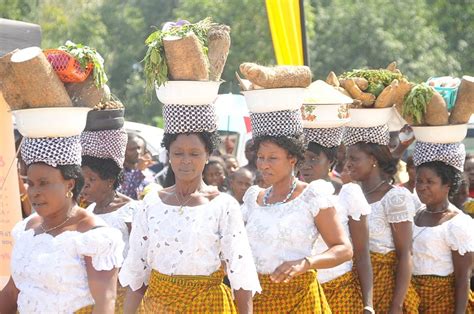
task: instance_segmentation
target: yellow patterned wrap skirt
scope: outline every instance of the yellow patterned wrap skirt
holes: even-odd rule
[[[376,313],[388,313],[390,308],[393,294],[395,287],[396,268],[397,262],[396,253],[393,251],[386,254],[383,254],[371,252],[371,258],[373,273],[374,290],[373,293],[373,306]],[[410,284],[404,301],[404,305],[403,309],[404,313],[418,313],[419,298],[412,284]]]
[[[74,314],[90,314],[93,312],[93,308],[94,306],[93,305],[89,305],[89,306],[84,307],[74,312]]]
[[[179,275],[171,276],[163,274],[153,270],[151,274],[149,285],[144,296],[140,312],[147,313],[237,313],[230,289],[223,283],[224,272],[221,269],[208,276],[197,276]]]
[[[364,307],[361,289],[357,276],[353,271],[348,271],[348,272],[328,282],[322,284],[324,294],[333,313],[362,313]]]
[[[419,276],[413,276],[412,281],[420,298],[419,313],[454,313],[455,307],[455,281],[453,275],[447,276],[421,275]],[[469,299],[466,313],[474,313],[474,293],[470,291]]]
[[[324,295],[322,288],[317,280],[316,271],[312,270],[295,277],[289,283],[276,283],[272,282],[269,275],[258,275],[262,289],[262,293],[254,296],[253,303],[254,313],[332,313]]]

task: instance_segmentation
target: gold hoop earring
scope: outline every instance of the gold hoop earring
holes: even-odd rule
[[[73,193],[70,189],[66,194],[67,199],[68,198],[72,198],[73,197]]]
[[[373,164],[373,168],[376,168],[378,166],[375,164]]]

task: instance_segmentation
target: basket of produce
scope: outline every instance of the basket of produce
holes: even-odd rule
[[[32,108],[12,111],[15,118],[16,125],[19,131],[23,136],[32,138],[51,137],[66,137],[78,135],[84,130],[86,123],[87,115],[91,108],[77,107],[50,107],[46,108]]]
[[[447,105],[448,110],[451,110],[454,106],[456,99],[458,89],[460,82],[460,78],[455,78],[448,76],[442,77],[436,77],[430,78],[427,82],[428,85],[434,87],[435,90],[440,93],[440,94],[444,99]]]
[[[217,96],[223,70],[230,48],[230,28],[225,25],[213,23],[209,17],[194,24],[184,20],[166,23],[161,30],[156,31],[149,35],[145,42],[148,47],[144,60],[144,71],[146,79],[146,87],[148,93],[155,88],[159,100],[165,104],[201,104],[204,99],[208,104],[213,102]],[[196,99],[196,103],[192,103],[192,99]]]
[[[64,46],[62,46],[57,49],[50,49],[43,51],[61,81],[68,83],[76,83],[85,81],[92,71],[93,72],[94,82],[97,87],[103,86],[107,81],[107,77],[104,70],[104,60],[96,50],[87,46],[67,41]]]

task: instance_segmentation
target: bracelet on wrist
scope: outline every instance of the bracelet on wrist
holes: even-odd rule
[[[371,312],[369,313],[375,314],[375,311],[372,306],[365,306],[363,310],[366,311]]]
[[[308,266],[308,269],[311,269],[311,261],[309,257],[307,255],[305,258],[304,256],[304,261],[307,262]]]

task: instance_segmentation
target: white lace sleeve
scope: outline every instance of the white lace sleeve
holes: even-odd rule
[[[458,251],[460,255],[464,255],[467,252],[474,252],[474,221],[470,216],[460,213],[455,217],[450,220],[447,225],[446,240],[449,247],[454,251]]]
[[[361,188],[358,184],[352,183],[348,183],[343,185],[339,193],[339,201],[343,207],[347,210],[348,215],[353,219],[359,221],[361,216],[370,214],[371,210],[371,207],[368,203],[363,193]]]
[[[254,185],[249,188],[246,192],[243,197],[243,204],[241,208],[242,217],[245,223],[247,222],[250,209],[252,208],[257,199],[258,193],[260,192],[261,188],[256,185]]]
[[[311,213],[314,217],[318,215],[320,209],[325,209],[334,206],[331,197],[335,191],[332,183],[320,179],[310,183],[303,192],[303,195],[301,195],[303,201],[309,205],[309,209]]]
[[[33,214],[22,220],[17,223],[16,223],[11,232],[13,239],[16,242],[26,230],[25,231],[28,222],[34,217],[38,215],[37,214]]]
[[[131,231],[129,241],[129,251],[119,274],[119,281],[123,287],[129,286],[134,291],[135,291],[143,286],[143,284],[148,285],[149,278],[151,273],[151,268],[147,262],[147,254],[149,242],[148,235],[147,216],[148,204],[146,203],[147,195],[144,201],[135,211],[133,218]]]
[[[109,270],[120,267],[123,261],[123,255],[124,243],[122,239],[122,235],[120,231],[114,228],[102,226],[83,233],[75,239],[76,250],[79,255],[92,257],[92,266],[98,271]]]
[[[241,289],[251,291],[253,295],[257,292],[261,292],[261,289],[251,250],[239,207],[239,205],[236,200],[229,196],[222,201],[226,203],[223,207],[219,225],[221,252],[223,258],[226,264],[227,274],[233,290],[237,290]]]
[[[126,223],[131,223],[134,213],[140,206],[141,201],[137,201],[133,200],[123,206],[117,210],[117,215]]]
[[[393,187],[384,197],[382,200],[382,205],[384,209],[385,214],[389,223],[399,223],[407,221],[413,222],[413,218],[415,214],[415,205],[414,201],[413,196],[410,191],[403,187]]]

